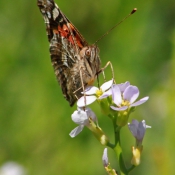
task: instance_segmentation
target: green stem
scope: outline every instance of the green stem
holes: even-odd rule
[[[128,167],[128,175],[129,173],[129,172],[133,170],[135,167],[133,164],[129,169]]]
[[[123,126],[117,126],[116,121],[116,117],[111,115],[108,115],[112,121],[113,123],[114,132],[115,138],[115,143],[113,144],[112,145],[109,141],[107,145],[107,146],[111,148],[115,151],[117,158],[117,160],[119,169],[118,173],[119,171],[120,175],[128,175],[130,171],[131,171],[136,167],[132,165],[131,167],[127,169],[126,165],[125,165],[123,157],[121,144],[120,139],[120,131],[122,127]]]
[[[120,175],[128,175],[128,172],[123,159],[122,150],[120,140],[120,133],[121,127],[117,126],[116,123],[115,119],[113,120],[113,124],[115,135],[115,144],[113,150],[115,151],[117,158],[118,164],[119,162],[119,167]]]

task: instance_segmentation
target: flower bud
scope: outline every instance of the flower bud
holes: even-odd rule
[[[98,100],[101,110],[104,115],[109,115],[111,111],[109,100],[110,100],[108,96],[107,98],[104,98],[100,100]]]
[[[132,165],[137,166],[140,164],[141,154],[143,147],[144,146],[142,146],[138,147],[134,148],[136,147],[132,147],[132,152],[133,156],[131,162]]]
[[[100,142],[102,145],[107,145],[109,143],[109,139],[108,138],[100,127],[96,125],[93,121],[93,119],[92,121],[89,117],[89,125],[86,126],[92,131],[95,136]]]
[[[119,127],[120,125],[121,127],[126,125],[128,121],[129,115],[128,110],[124,110],[126,111],[119,111],[117,114],[116,123]]]
[[[109,175],[117,175],[115,170],[111,168],[113,167],[110,166],[110,163],[108,161],[107,148],[105,148],[103,154],[102,159],[104,167],[106,171]]]

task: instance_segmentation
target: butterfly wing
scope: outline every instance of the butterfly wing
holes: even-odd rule
[[[38,0],[37,3],[40,10],[43,16],[46,26],[46,30],[49,42],[50,42],[50,52],[52,64],[54,68],[56,76],[58,80],[62,90],[64,96],[69,102],[71,106],[75,103],[76,99],[75,96],[71,90],[76,89],[76,87],[71,87],[72,83],[71,82],[72,80],[71,71],[76,64],[79,64],[80,59],[79,54],[80,50],[84,47],[88,45],[87,43],[80,33],[61,11],[57,5],[58,4],[55,4],[53,0]]]

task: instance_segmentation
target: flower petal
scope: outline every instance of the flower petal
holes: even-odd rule
[[[112,98],[114,102],[117,106],[120,106],[122,102],[122,99],[121,92],[118,86],[117,85],[113,85],[112,88]]]
[[[88,118],[87,113],[83,110],[78,109],[80,110],[76,111],[78,110],[74,111],[74,112],[71,116],[72,119],[76,124],[83,125],[87,124],[88,120]]]
[[[79,107],[83,107],[88,105],[94,102],[97,98],[96,96],[82,96],[79,100],[78,98],[77,105]],[[86,101],[86,105],[85,103]]]
[[[139,95],[139,89],[135,86],[134,86],[131,85],[127,87],[124,92],[123,95],[124,100],[126,100],[130,102],[131,105],[138,97]]]
[[[146,102],[149,98],[150,97],[145,97],[136,102],[130,105],[130,107],[138,106]]]
[[[85,110],[89,119],[89,117],[95,122],[97,122],[97,118],[95,114],[90,108],[86,108],[86,110]]]
[[[112,85],[113,83],[113,79],[109,81],[104,83],[104,84],[101,85],[100,90],[101,88],[103,92],[104,92],[109,89]]]
[[[103,93],[98,99],[101,99],[106,98],[111,95],[112,95],[112,90],[110,88],[109,90]]]
[[[137,137],[136,138],[140,141],[142,141],[145,134],[146,128],[146,123],[144,119],[141,123],[140,121],[138,126],[137,133]]]
[[[153,128],[151,126],[147,125],[146,124],[146,128]]]
[[[129,80],[128,82],[127,80],[125,83],[117,84],[120,89],[121,92],[123,93],[125,90],[130,84]]]
[[[134,121],[133,119],[131,125],[129,122],[128,125],[129,129],[135,138],[136,136],[137,138],[137,131],[139,123],[138,121],[134,119]]]
[[[143,120],[140,122],[139,122],[136,120],[132,120],[132,121],[131,125],[129,122],[128,125],[128,126],[131,132],[135,138],[136,138],[137,142],[142,143],[142,141],[144,137],[146,129],[147,128],[151,128],[151,126],[147,126],[145,120]]]
[[[81,125],[77,127],[71,131],[69,135],[70,135],[70,137],[74,138],[76,136],[83,130],[84,126],[85,125]]]
[[[89,95],[93,95],[97,93],[95,92],[99,89],[98,88],[94,86],[90,86],[86,88],[84,93],[83,91],[82,94]]]
[[[118,107],[120,108],[113,106],[109,106],[114,110],[119,111],[123,111],[127,109],[128,107],[129,106]]]
[[[103,154],[102,159],[104,167],[107,167],[109,163],[108,162],[107,148],[105,148]]]

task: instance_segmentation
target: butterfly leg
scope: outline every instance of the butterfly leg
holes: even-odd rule
[[[83,91],[84,99],[84,103],[85,105],[84,110],[85,112],[86,102],[85,89],[83,81],[82,71],[81,70],[81,66],[79,72],[80,70],[80,77]]]
[[[97,85],[100,90],[99,78],[99,74],[102,72],[103,76],[104,82],[106,82],[106,79],[104,71],[103,71],[99,72],[97,74]]]
[[[115,84],[114,73],[114,72],[112,64],[109,60],[103,68],[101,68],[101,70],[97,72],[97,77],[101,72],[103,74],[104,80],[105,78],[104,70],[109,66],[110,66],[112,74],[112,76]],[[105,79],[105,81],[106,81],[106,80]]]
[[[76,94],[76,92],[80,91],[82,88],[82,90],[84,94],[83,93],[84,97],[84,103],[86,107],[86,99],[84,91],[85,92],[84,82],[83,84],[83,78],[81,68],[80,66],[79,71],[80,79],[81,83],[81,87],[74,91],[73,93],[78,101],[78,99],[79,99]],[[85,111],[85,108],[84,109]]]

